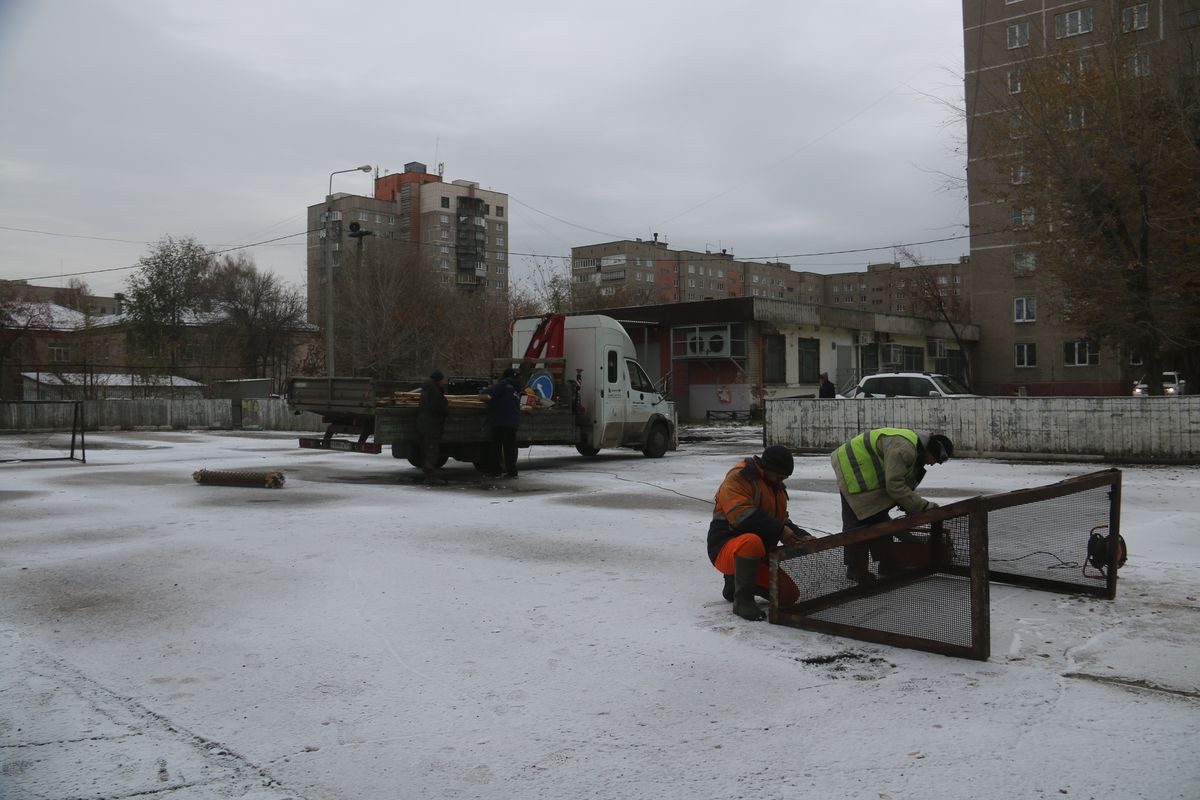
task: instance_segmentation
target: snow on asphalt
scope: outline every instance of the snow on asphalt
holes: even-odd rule
[[[1200,468],[1125,467],[1122,528],[1131,553],[1114,602],[993,585],[991,661],[972,662],[741,620],[732,615],[703,547],[713,492],[736,459],[761,449],[761,431],[733,426],[686,430],[680,450],[656,461],[616,450],[586,460],[567,447],[523,450],[519,480],[488,480],[451,461],[445,487],[416,485],[411,467],[387,456],[299,450],[292,435],[214,432],[116,432],[89,435],[87,463],[0,463],[0,796],[7,798],[252,798],[755,798],[1195,798],[1200,779],[1195,747],[1200,722]],[[931,470],[922,491],[940,501],[1048,483],[1105,466],[963,460]],[[815,531],[837,531],[840,507],[826,456],[799,457],[790,485],[792,518]],[[288,482],[279,490],[197,486],[190,474],[199,469],[283,470]]]

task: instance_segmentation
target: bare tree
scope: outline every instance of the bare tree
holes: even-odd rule
[[[1163,39],[1141,39],[1119,15],[1096,20],[1102,46],[1058,51],[1026,63],[1016,78],[1018,91],[1003,99],[1009,113],[993,116],[985,131],[990,151],[1007,153],[996,165],[1009,184],[998,194],[1014,206],[1014,223],[1030,231],[1039,293],[1049,297],[1053,308],[1097,342],[1104,342],[1143,359],[1151,392],[1158,393],[1164,353],[1198,350],[1200,338],[1196,309],[1200,304],[1200,162],[1196,43],[1187,30]]]
[[[970,303],[966,296],[954,293],[955,287],[945,279],[945,270],[928,265],[907,247],[900,247],[897,251],[901,261],[910,265],[901,272],[914,314],[920,317],[937,320],[946,324],[962,356],[967,385],[974,385],[974,363],[968,342],[963,338],[963,329],[971,319]]]
[[[80,278],[70,278],[67,287],[55,291],[53,299],[56,304],[71,309],[78,311],[86,315],[90,315],[92,311],[90,286]]]
[[[251,258],[240,254],[235,256],[225,256],[211,269],[209,293],[213,307],[220,313],[215,317],[215,327],[223,331],[247,376],[273,378],[277,389],[286,376],[293,346],[305,317],[305,299],[298,289],[284,285],[274,274],[259,271]]]
[[[209,273],[213,263],[212,255],[201,243],[191,238],[176,239],[168,236],[153,245],[149,254],[139,259],[139,269],[128,278],[125,310],[130,323],[134,346],[147,360],[175,367],[180,363],[187,325],[196,311],[205,307],[210,299]]]

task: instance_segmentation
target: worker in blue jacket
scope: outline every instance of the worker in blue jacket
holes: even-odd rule
[[[499,381],[486,389],[481,395],[487,402],[486,421],[490,435],[488,466],[490,472],[488,477],[499,477],[501,467],[508,478],[516,478],[518,474],[516,434],[520,424],[520,403],[523,392],[515,369],[507,368]]]

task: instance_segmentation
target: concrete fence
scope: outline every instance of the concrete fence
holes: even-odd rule
[[[139,399],[82,401],[85,430],[211,429],[224,430],[236,427],[233,400],[181,399]],[[74,405],[68,402],[0,402],[0,432],[18,432],[72,429]],[[309,413],[293,414],[283,399],[260,399],[253,420],[244,421],[243,427],[265,430],[286,431],[322,431],[325,427],[319,415]]]
[[[877,427],[901,427],[947,434],[955,444],[956,454],[983,457],[1152,462],[1200,462],[1200,396],[1190,397],[1099,397],[1061,398],[895,399],[877,398],[858,400],[778,399],[765,403],[765,439],[768,444],[782,444],[797,451],[828,452],[860,432]]]

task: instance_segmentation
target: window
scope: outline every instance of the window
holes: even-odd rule
[[[439,221],[443,225],[447,225],[449,222],[449,216],[442,214]]]
[[[1077,130],[1086,126],[1086,109],[1079,107],[1071,107],[1067,109],[1067,113],[1065,125],[1068,130]]]
[[[504,246],[505,242],[504,238],[502,237],[496,237],[495,242],[496,246]]]
[[[1029,22],[1012,23],[1007,26],[1007,49],[1014,49],[1024,47],[1029,45]]]
[[[1014,165],[1010,171],[1010,182],[1014,185],[1021,185],[1029,182],[1030,178],[1030,172],[1028,168],[1023,165]]]
[[[505,228],[505,224],[503,223],[496,223],[496,228],[497,232],[502,233],[504,232]]]
[[[505,254],[503,251],[495,253],[495,260],[500,261],[505,260]]]
[[[816,383],[819,379],[819,347],[820,343],[819,339],[801,338],[797,340],[798,350],[798,364],[799,368],[798,379],[799,383]]]
[[[639,364],[631,359],[626,359],[626,367],[630,377],[631,387],[633,391],[648,393],[656,393],[656,389],[653,382],[649,378]]]
[[[1037,349],[1035,343],[1017,343],[1015,346],[1015,366],[1019,368],[1037,367]]]
[[[694,265],[689,263],[687,266],[687,270],[689,274],[694,274],[695,270]]]
[[[1007,73],[1008,94],[1016,94],[1022,92],[1021,75],[1020,69],[1010,69]]]
[[[1036,297],[1018,297],[1014,299],[1014,322],[1029,322],[1036,321]]]
[[[1200,9],[1184,11],[1180,17],[1180,29],[1190,29],[1200,26]]]
[[[1014,208],[1012,214],[1012,224],[1014,228],[1024,229],[1033,226],[1035,219],[1035,210],[1031,207]]]
[[[1015,274],[1029,274],[1034,272],[1036,268],[1036,258],[1035,254],[1027,251],[1018,251],[1013,253],[1013,266]]]
[[[370,216],[369,212],[360,210],[358,213],[358,220],[363,221],[370,222]]]
[[[1145,77],[1150,75],[1150,65],[1149,54],[1143,51],[1139,51],[1132,54],[1127,58],[1126,65],[1126,74],[1132,77]]]
[[[444,227],[440,229],[440,235],[442,239],[449,239],[449,233],[448,229]]]
[[[1129,32],[1137,30],[1142,30],[1148,28],[1148,2],[1135,5],[1122,9],[1122,28],[1123,32]]]
[[[49,360],[54,363],[63,363],[68,362],[70,357],[69,348],[64,345],[49,345],[48,350]]]
[[[499,205],[495,206],[495,216],[500,217],[504,217],[504,207]]]
[[[483,213],[485,216],[490,214],[491,213],[489,204],[484,204],[483,207]]]
[[[764,366],[764,382],[777,384],[786,382],[786,369],[785,365],[786,341],[783,335],[765,335],[762,337]]]
[[[449,265],[449,259],[443,258],[439,260],[439,265],[441,269],[448,269]]]
[[[1087,340],[1077,340],[1064,342],[1064,366],[1094,366],[1099,364],[1099,351],[1095,344]]]
[[[450,249],[448,245],[441,245],[440,248],[440,252],[443,254],[449,254]]]
[[[1060,39],[1087,33],[1092,31],[1092,9],[1088,7],[1074,10],[1059,14],[1055,16],[1055,22],[1056,38]]]

